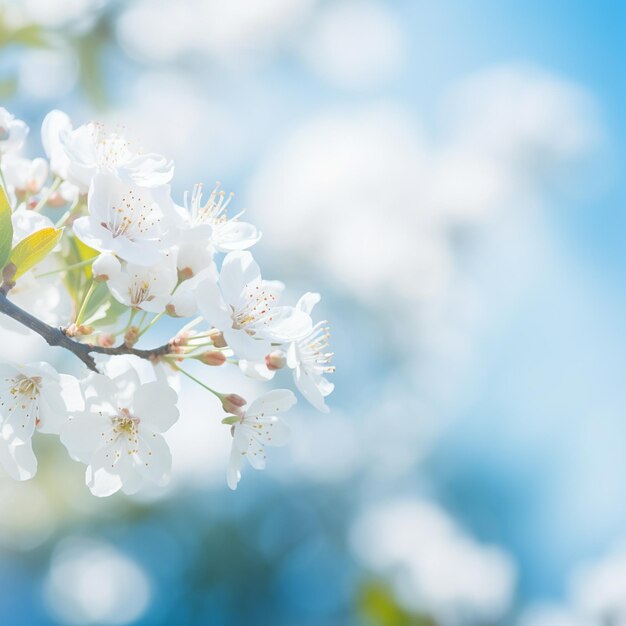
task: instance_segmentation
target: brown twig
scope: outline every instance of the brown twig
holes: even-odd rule
[[[96,353],[108,355],[132,355],[145,359],[151,360],[171,352],[171,345],[168,343],[153,349],[137,349],[124,344],[113,347],[106,347],[78,342],[65,334],[62,329],[53,327],[45,323],[12,302],[0,290],[0,311],[41,336],[51,346],[56,346],[64,348],[76,355],[91,371],[98,371],[92,353]]]

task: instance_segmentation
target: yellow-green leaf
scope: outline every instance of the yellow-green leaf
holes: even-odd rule
[[[49,227],[35,232],[18,242],[11,252],[10,260],[17,268],[14,280],[18,279],[22,275],[44,259],[54,248],[60,240],[63,230]]]
[[[13,234],[13,230],[11,218],[11,207],[4,190],[0,185],[0,269],[4,268],[9,258],[11,251]]]
[[[85,244],[80,240],[75,238],[76,249],[79,255],[80,262],[85,261],[91,259],[95,259],[99,254],[99,252]],[[85,266],[82,270],[85,274],[88,279],[91,279],[92,275],[91,264]]]

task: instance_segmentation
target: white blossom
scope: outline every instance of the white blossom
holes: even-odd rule
[[[29,131],[27,125],[21,120],[17,119],[3,107],[0,107],[0,157],[6,154],[11,153],[18,152],[23,145]]]
[[[32,450],[31,439],[36,429],[41,432],[58,434],[68,419],[68,410],[81,409],[82,401],[77,380],[71,376],[57,373],[51,365],[42,362],[24,365],[0,364],[0,462],[9,475],[18,480],[30,479],[36,473],[37,462]]]
[[[83,383],[86,407],[84,411],[74,414],[61,433],[61,440],[73,458],[87,465],[86,482],[92,493],[99,497],[109,496],[121,489],[128,494],[134,493],[147,483],[165,485],[168,481],[171,468],[171,454],[162,434],[176,422],[179,414],[176,405],[177,393],[162,381],[141,384],[137,374],[129,368],[127,372],[113,379],[101,374],[91,373]]]
[[[130,184],[111,174],[97,174],[89,191],[88,202],[88,215],[74,221],[74,232],[81,241],[101,252],[110,252],[129,262],[142,265],[152,265],[160,260],[162,251],[168,246],[174,235],[171,222],[172,203],[168,187],[148,188]]]
[[[2,160],[2,169],[7,185],[13,189],[15,193],[22,195],[34,195],[40,192],[45,184],[48,177],[48,164],[46,160],[42,158],[29,159],[8,153]]]
[[[211,278],[201,281],[196,290],[199,310],[208,322],[222,331],[229,346],[242,358],[256,360],[264,358],[269,352],[272,341],[283,342],[293,341],[303,337],[311,330],[311,320],[308,314],[293,307],[277,305],[282,289],[282,284],[262,280],[260,269],[249,252],[231,252],[224,259],[217,283]]]
[[[62,179],[67,179],[70,160],[68,156],[61,140],[61,135],[66,134],[71,132],[73,127],[70,119],[64,112],[57,110],[52,110],[47,114],[42,123],[41,132],[42,145],[47,156],[50,162],[50,170]]]
[[[300,392],[314,407],[323,412],[329,411],[324,398],[334,391],[334,384],[324,378],[324,374],[334,372],[334,367],[329,364],[333,354],[327,351],[328,347],[329,331],[326,321],[321,321],[314,325],[310,333],[303,338],[291,343],[288,348],[287,365],[294,370],[294,381]],[[302,296],[295,307],[299,310],[310,315],[314,306],[320,301],[320,294],[309,292]]]
[[[121,273],[122,269],[121,264],[115,255],[108,253],[102,253],[92,262],[92,274],[95,280],[101,281],[107,281]]]
[[[227,475],[227,482],[230,489],[235,489],[241,477],[241,471],[245,458],[254,469],[264,469],[266,463],[265,446],[281,446],[287,443],[289,436],[289,430],[285,423],[273,413],[286,411],[298,402],[295,396],[290,390],[278,389],[266,393],[251,403],[248,407],[241,410],[240,414],[231,418],[233,439]]]
[[[211,247],[217,252],[228,252],[236,250],[244,250],[255,244],[262,237],[254,225],[239,220],[243,211],[232,217],[228,217],[227,210],[234,194],[225,195],[218,182],[208,198],[203,204],[202,195],[203,189],[202,185],[196,185],[190,197],[188,193],[185,194],[185,208],[177,207],[182,221],[182,227],[185,232],[186,241],[196,241],[209,242]]]
[[[155,313],[162,313],[171,299],[171,295],[177,283],[177,274],[173,255],[168,254],[162,256],[158,263],[150,266],[138,265],[128,263],[121,271],[115,272],[109,277],[107,284],[113,296],[121,303],[133,308]]]
[[[159,187],[169,183],[173,175],[173,163],[161,155],[153,153],[143,153],[137,149],[120,133],[108,132],[104,125],[93,122],[83,125],[74,130],[67,130],[66,122],[61,122],[59,126],[64,126],[59,132],[59,137],[69,161],[67,172],[67,179],[84,191],[88,190],[93,179],[99,173],[110,173],[133,185],[148,187]]]

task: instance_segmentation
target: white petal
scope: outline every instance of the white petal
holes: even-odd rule
[[[0,407],[3,420],[2,422],[1,435],[4,438],[15,443],[25,443],[31,439],[35,429],[37,421],[39,420],[39,397],[38,393],[28,397],[13,388],[8,395],[2,398]]]
[[[300,298],[295,307],[310,316],[314,307],[321,299],[320,293],[307,292]]]
[[[273,341],[282,342],[289,342],[302,338],[312,331],[312,324],[310,316],[294,307],[286,306],[272,307],[271,321],[266,319],[262,324],[255,324],[254,329],[261,335]]]
[[[277,412],[286,411],[297,403],[296,397],[290,390],[284,389],[275,389],[264,394],[251,403],[245,412],[246,416],[259,416],[272,415]]]
[[[89,461],[89,465],[86,471],[86,483],[94,496],[101,497],[106,497],[111,495],[118,491],[122,486],[122,479],[115,466],[122,457],[122,452],[114,446],[109,445],[99,448],[92,456]]]
[[[246,286],[261,279],[260,269],[249,252],[241,252],[231,252],[225,257],[221,268],[219,282],[222,293],[226,302],[231,305],[237,305],[239,301],[240,297]]]
[[[94,261],[92,265],[92,273],[95,278],[100,278],[100,280],[108,280],[119,275],[121,271],[121,263],[115,256],[109,253],[101,253]]]
[[[170,387],[162,382],[152,382],[140,386],[135,393],[133,401],[133,414],[140,419],[142,427],[145,426],[152,431],[160,433],[167,431],[178,419],[179,411],[176,405],[178,397],[175,391]]]
[[[244,455],[233,446],[231,450],[227,472],[227,483],[230,489],[235,490],[241,478],[241,471],[243,464]]]
[[[222,329],[232,326],[232,320],[230,312],[219,288],[213,277],[209,275],[207,278],[199,282],[195,289],[198,308],[205,319],[208,323],[217,328]]]
[[[72,132],[72,124],[70,119],[64,112],[57,110],[51,110],[45,117],[42,123],[41,132],[41,137],[44,150],[50,161],[50,166],[53,172],[63,178],[67,178],[67,172],[69,164],[69,159],[61,142],[61,132]]]
[[[31,442],[19,445],[11,444],[0,438],[0,464],[13,479],[21,481],[30,479],[36,474],[37,468],[37,460],[33,452]]]
[[[254,337],[249,335],[245,330],[235,330],[228,326],[220,328],[228,345],[234,352],[237,357],[243,358],[256,361],[263,359],[271,350],[271,345],[268,340]]]
[[[105,445],[111,438],[112,424],[110,418],[96,413],[83,413],[72,417],[60,430],[60,439],[71,457],[76,460],[87,463],[97,449]]]
[[[265,469],[266,465],[266,457],[265,450],[262,444],[255,439],[251,439],[245,455],[248,461],[253,468],[259,470]]]
[[[137,468],[148,480],[160,486],[163,486],[168,483],[170,477],[172,461],[170,450],[164,438],[160,435],[147,432],[146,436],[141,436],[139,442],[139,452],[135,455],[137,458]]]
[[[265,361],[249,361],[241,358],[238,363],[240,369],[245,376],[258,380],[267,381],[271,380],[275,376],[276,370],[270,370],[265,363]]]
[[[322,377],[317,377],[309,373],[303,367],[297,367],[294,371],[294,380],[298,389],[307,400],[318,410],[325,413],[330,411],[324,400],[324,395],[320,388],[319,379],[327,383]]]
[[[216,226],[212,238],[213,244],[218,251],[222,252],[226,252],[246,249],[258,242],[261,236],[254,225],[236,220],[230,220],[222,224]]]
[[[288,443],[290,436],[290,430],[283,420],[275,416],[266,416],[255,418],[246,418],[243,425],[248,429],[247,432],[262,445],[278,446],[282,446]]]

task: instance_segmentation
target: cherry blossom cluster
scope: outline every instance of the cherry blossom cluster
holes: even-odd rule
[[[29,130],[25,123],[0,107],[0,271],[0,326],[22,333],[38,333],[52,345],[64,347],[81,359],[84,376],[59,373],[48,363],[0,364],[0,464],[15,480],[33,478],[38,464],[31,445],[35,431],[58,435],[72,458],[86,465],[86,484],[95,496],[108,496],[120,490],[131,495],[147,484],[165,485],[173,462],[164,434],[180,419],[177,404],[181,376],[187,377],[213,395],[227,415],[221,420],[233,435],[227,476],[228,485],[235,490],[246,459],[255,470],[265,468],[265,447],[285,444],[290,433],[281,415],[297,402],[290,389],[274,389],[249,402],[235,392],[215,390],[201,373],[216,367],[237,367],[243,375],[268,382],[283,368],[292,370],[295,387],[318,411],[328,411],[325,399],[334,388],[325,376],[332,371],[327,321],[313,322],[312,313],[321,296],[306,292],[295,305],[280,303],[285,287],[280,281],[265,280],[249,249],[260,240],[261,232],[230,209],[232,198],[217,185],[208,193],[198,184],[177,204],[170,191],[175,165],[163,155],[145,152],[126,138],[127,132],[91,122],[75,128],[66,113],[53,109],[43,120],[41,138],[46,157],[31,159],[21,155]],[[169,341],[155,348],[146,347],[149,337],[168,330]],[[193,375],[186,365],[196,363]]]

